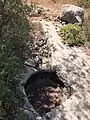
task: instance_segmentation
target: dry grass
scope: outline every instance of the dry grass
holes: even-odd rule
[[[28,4],[32,2],[33,3],[35,3],[43,6],[49,8],[56,9],[60,9],[60,8],[62,4],[66,4],[75,3],[72,1],[76,1],[74,0],[26,0],[24,1],[28,3]]]

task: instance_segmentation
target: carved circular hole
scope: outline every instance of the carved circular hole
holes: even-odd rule
[[[71,95],[72,93],[72,88],[67,84],[66,86],[66,82],[64,85],[64,82],[60,80],[56,74],[56,72],[54,71],[50,71],[46,70],[44,71],[39,71],[32,75],[30,77],[24,87],[26,92],[26,94],[30,102],[38,113],[42,116],[59,105],[63,103],[62,102],[66,101]]]

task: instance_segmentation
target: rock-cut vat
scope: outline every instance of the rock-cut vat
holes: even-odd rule
[[[32,104],[36,111],[37,112],[42,116],[46,114],[48,112],[60,105],[61,103],[65,101],[71,96],[72,92],[71,87],[67,84],[60,80],[57,75],[55,70],[40,70],[36,72],[30,76],[27,82],[24,87],[25,89],[25,91],[30,103]]]

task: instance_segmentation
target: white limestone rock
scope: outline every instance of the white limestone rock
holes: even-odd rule
[[[83,22],[84,18],[84,9],[80,7],[70,4],[66,4],[62,5],[60,12],[60,16],[61,20],[66,22],[69,23],[77,23],[81,24]]]

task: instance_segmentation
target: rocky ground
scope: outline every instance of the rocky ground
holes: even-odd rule
[[[46,69],[46,73],[45,71],[42,73],[39,72],[39,73],[33,75],[30,79],[31,82],[27,82],[29,83],[25,86],[25,90],[28,97],[29,101],[34,107],[37,112],[42,116],[46,114],[47,113],[61,104],[65,101],[72,95],[73,91],[71,87],[67,84],[63,85],[65,84],[61,81],[60,80],[56,74],[56,72],[55,71],[49,72],[48,73]]]
[[[66,82],[73,88],[74,92],[68,100],[67,100],[57,107],[53,109],[42,117],[35,118],[35,116],[31,119],[36,120],[36,119],[43,120],[90,120],[90,76],[90,55],[88,54],[87,53],[83,47],[70,47],[62,43],[62,40],[59,34],[59,30],[63,25],[63,23],[60,23],[60,22],[57,16],[55,17],[53,13],[51,14],[50,15],[51,11],[47,9],[48,10],[41,8],[39,9],[40,13],[38,15],[37,12],[35,16],[35,13],[33,17],[31,14],[29,19],[32,24],[31,26],[33,29],[32,28],[32,33],[34,37],[34,41],[35,45],[34,53],[37,52],[40,56],[42,60],[42,65],[39,67],[44,68],[55,68],[60,79],[61,79],[65,82]],[[31,117],[29,114],[29,120],[31,120],[30,117]]]
[[[44,21],[43,26],[43,28],[49,33],[46,33],[50,35],[49,40],[52,45],[52,42],[55,49],[54,51],[53,49],[52,56],[52,66],[57,66],[57,72],[60,78],[62,77],[63,79],[69,83],[74,90],[75,91],[71,97],[59,107],[54,110],[46,115],[46,116],[49,115],[50,119],[51,120],[85,120],[89,120],[90,118],[89,116],[90,112],[90,90],[89,92],[90,86],[90,56],[86,55],[83,48],[72,47],[72,48],[69,47],[63,44],[60,39],[61,39],[58,35],[55,31],[55,28],[52,23],[51,23]],[[51,33],[55,32],[54,34]],[[56,38],[54,37],[57,36]],[[57,35],[55,35],[56,33]],[[58,40],[57,38],[58,36]]]

